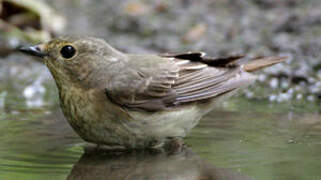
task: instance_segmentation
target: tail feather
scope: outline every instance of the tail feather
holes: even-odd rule
[[[244,64],[243,65],[243,70],[247,72],[253,72],[261,69],[267,67],[271,66],[278,63],[283,62],[288,58],[286,57],[258,57]]]

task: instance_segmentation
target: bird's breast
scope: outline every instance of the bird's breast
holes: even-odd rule
[[[94,99],[94,94],[92,90],[83,90],[79,88],[71,86],[72,87],[63,87],[59,89],[60,102],[62,110],[65,116],[69,123],[76,132],[85,140],[90,141],[92,132],[94,129],[93,127],[97,118],[98,114],[96,113]]]
[[[70,87],[66,88],[59,88],[60,100],[62,110],[65,116],[69,123],[79,136],[85,140],[89,142],[93,142],[97,144],[124,144],[122,136],[126,136],[123,139],[129,139],[132,135],[121,125],[123,121],[127,121],[129,119],[128,115],[120,110],[121,108],[110,103],[104,93],[104,92],[98,89],[83,89],[76,87]]]

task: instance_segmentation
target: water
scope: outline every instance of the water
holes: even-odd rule
[[[95,151],[89,147],[74,133],[65,120],[57,107],[28,108],[24,106],[2,110],[0,118],[0,179],[8,180],[67,179],[202,179],[247,179],[321,179],[321,155],[321,117],[308,108],[285,104],[276,104],[272,105],[265,102],[260,102],[237,99],[225,103],[224,107],[214,111],[207,115],[186,139],[187,147],[182,153],[168,154],[164,152],[134,152],[127,154],[113,154]]]

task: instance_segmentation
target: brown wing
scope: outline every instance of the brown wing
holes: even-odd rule
[[[188,53],[182,54],[155,56],[141,56],[144,60],[138,60],[138,57],[131,57],[136,60],[130,60],[125,72],[113,77],[106,89],[107,96],[114,102],[120,105],[130,108],[138,108],[150,111],[154,111],[159,110],[176,107],[184,104],[196,102],[210,98],[214,98],[236,89],[245,84],[248,84],[254,80],[252,79],[241,78],[244,73],[240,67],[234,62],[244,56],[232,56],[224,58],[204,58],[202,53]]]

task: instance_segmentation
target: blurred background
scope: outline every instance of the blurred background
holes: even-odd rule
[[[321,51],[321,0],[249,0],[245,1],[223,0],[204,0],[200,1],[186,0],[99,0],[95,1],[87,0],[0,0],[0,179],[38,179],[64,179],[83,152],[81,141],[72,131],[64,120],[58,107],[58,95],[54,82],[45,66],[40,62],[15,51],[20,45],[41,43],[61,35],[88,35],[102,38],[118,49],[130,53],[156,53],[194,51],[204,51],[209,56],[221,56],[238,53],[246,54],[250,57],[265,55],[284,56],[290,57],[286,62],[258,72],[258,81],[253,85],[225,103],[218,109],[208,115],[187,139],[187,144],[203,158],[220,167],[228,168],[257,179],[317,179],[321,177],[320,169],[321,131],[320,101],[321,97],[321,60],[319,55]]]

